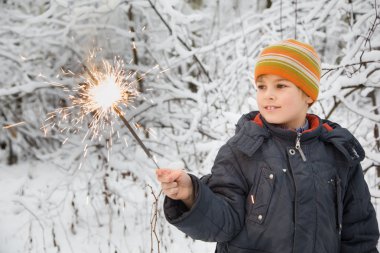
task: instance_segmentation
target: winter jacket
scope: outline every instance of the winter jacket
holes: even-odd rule
[[[182,202],[166,198],[164,202],[164,210],[166,218],[169,222],[194,239],[217,242],[216,252],[221,253],[348,253],[369,253],[378,252],[376,248],[379,234],[375,211],[370,201],[370,194],[364,178],[360,162],[364,157],[364,151],[356,139],[345,129],[334,123],[321,119],[314,115],[306,115],[311,128],[301,134],[269,124],[256,112],[251,112],[240,119],[237,125],[236,133],[219,151],[210,175],[199,179],[191,174],[195,195],[195,203],[189,211]]]

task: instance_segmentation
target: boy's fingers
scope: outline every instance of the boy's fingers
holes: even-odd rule
[[[169,183],[174,181],[179,177],[182,172],[179,170],[161,169],[157,169],[156,171],[157,179],[162,183]]]
[[[179,187],[178,186],[177,182],[172,182],[170,183],[163,183],[161,184],[161,188],[164,190],[175,188]]]
[[[161,175],[165,173],[166,171],[166,169],[159,168],[157,169],[156,170],[156,175]]]
[[[156,173],[157,177],[166,175],[171,173],[172,170],[168,169],[156,169]]]
[[[156,176],[158,180],[162,183],[167,182],[167,174],[168,174],[167,170],[163,169],[157,169],[156,172]]]
[[[173,189],[164,190],[165,195],[171,198],[176,199],[178,192],[178,188],[171,188]]]

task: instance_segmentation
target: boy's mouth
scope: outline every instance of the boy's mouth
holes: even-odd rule
[[[263,108],[270,111],[273,110],[280,108],[279,106],[266,106]]]

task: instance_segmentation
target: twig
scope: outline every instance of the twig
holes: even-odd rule
[[[159,17],[161,21],[162,21],[169,31],[170,35],[174,34],[173,33],[173,31],[169,25],[166,21],[158,11],[154,4],[153,4],[151,0],[148,0],[148,1],[155,12]],[[212,82],[212,80],[208,72],[203,65],[199,59],[196,55],[193,55],[193,59],[198,63],[203,73],[204,73],[208,80],[208,82]],[[176,36],[177,40],[189,51],[191,51],[191,48],[178,36]]]
[[[369,46],[369,50],[371,51],[372,50],[371,43],[371,39],[375,32],[376,28],[379,24],[377,21],[378,21],[380,17],[378,13],[377,12],[377,1],[375,0],[375,19],[372,24],[371,28],[369,29],[367,37],[365,38],[365,42],[364,46],[366,46],[368,42]],[[360,62],[362,62],[362,58],[364,54],[364,50],[363,50],[360,56]]]
[[[135,45],[135,29],[134,28],[132,25],[130,25],[130,31],[134,36],[131,36],[132,47],[133,63],[137,66],[139,65],[139,61],[137,49]],[[138,83],[138,90],[139,92],[143,92],[144,87],[143,86],[143,82],[144,82],[140,75],[140,73],[136,71],[136,79]],[[130,5],[127,15],[130,22],[132,24],[134,21],[134,16],[132,10],[132,5]]]
[[[373,163],[367,167],[363,169],[363,173],[366,174],[372,167],[376,167],[378,166],[374,164],[376,163]]]
[[[323,71],[327,71],[321,76],[321,78],[325,76],[327,74],[332,71],[335,71],[342,68],[351,67],[351,66],[360,65],[359,68],[360,70],[360,66],[361,66],[368,63],[379,63],[380,61],[380,60],[376,60],[372,61],[364,61],[366,62],[361,61],[357,63],[347,64],[342,66],[338,66],[334,68],[322,68]]]
[[[282,21],[283,15],[282,11],[283,5],[283,1],[281,0],[280,3],[280,26],[281,36],[281,40],[283,40],[283,32]]]
[[[375,140],[375,144],[378,152],[380,151],[380,147],[379,132],[379,128],[377,123],[374,124],[374,130],[373,128]],[[379,114],[379,110],[377,108],[377,103],[375,90],[371,92],[367,95],[371,98],[373,107],[375,108],[374,113],[376,115],[378,115]]]
[[[247,68],[248,72],[250,68],[248,60],[248,51],[247,40],[245,31],[240,10],[240,6],[236,6],[238,7],[236,8],[239,16],[240,22],[239,22],[243,36],[244,50],[245,58],[247,66]]]
[[[327,113],[326,119],[329,119],[332,114],[337,108],[341,102],[341,100],[337,101],[336,100],[336,96],[334,96],[334,105],[333,107],[328,114]],[[365,87],[363,86],[365,85],[358,85],[346,94],[345,93],[344,97],[347,97],[357,90]]]
[[[59,216],[59,221],[62,228],[63,232],[65,236],[66,241],[72,253],[74,253],[73,246],[72,248],[71,242],[68,236],[66,229],[66,225],[63,224],[60,213]]]
[[[44,252],[46,253],[46,249],[45,234],[45,230],[43,225],[37,215],[31,210],[23,203],[19,201],[15,201],[15,203],[19,204],[27,210],[37,221],[42,231],[42,235],[43,243]]]
[[[297,0],[295,0],[295,21],[294,34],[296,40],[297,38]]]
[[[152,196],[154,197],[154,201],[152,205],[152,216],[150,224],[151,226],[151,251],[149,252],[153,253],[154,251],[154,240],[156,241],[157,245],[157,252],[160,253],[160,241],[158,237],[156,229],[158,217],[158,203],[159,198],[162,193],[162,189],[157,196],[156,194],[155,194],[152,187],[148,184],[147,183],[147,187],[149,187],[151,191]]]

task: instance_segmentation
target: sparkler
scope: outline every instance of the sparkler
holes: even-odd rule
[[[148,157],[153,161],[157,168],[160,168],[149,150],[144,144],[128,121],[124,116],[121,107],[128,107],[139,94],[137,89],[134,84],[140,80],[136,80],[130,83],[128,80],[135,77],[136,72],[131,72],[127,75],[124,69],[124,62],[120,59],[115,59],[113,65],[104,59],[97,66],[93,60],[94,56],[92,56],[89,61],[82,65],[85,71],[81,76],[82,80],[73,90],[65,89],[71,93],[69,97],[72,103],[71,106],[60,108],[51,114],[48,120],[55,120],[56,114],[60,114],[62,119],[72,118],[71,123],[75,126],[81,125],[85,119],[90,118],[89,127],[83,141],[88,135],[92,135],[91,140],[95,138],[102,139],[104,129],[110,128],[109,137],[111,141],[114,131],[113,122],[113,116],[118,116],[136,140]],[[70,131],[70,126],[60,131]],[[49,125],[54,128],[55,123],[51,122]],[[149,72],[147,72],[140,77],[141,78]]]
[[[114,124],[113,117],[119,117],[146,154],[154,163],[156,168],[160,168],[148,148],[146,147],[124,115],[122,111],[122,107],[128,108],[135,98],[140,95],[137,88],[134,85],[149,72],[158,67],[158,65],[141,75],[136,76],[136,72],[126,74],[123,61],[119,59],[115,59],[112,66],[108,61],[103,60],[97,65],[91,58],[86,64],[82,64],[84,72],[81,76],[82,80],[74,89],[70,89],[60,84],[55,85],[65,88],[63,89],[70,93],[70,98],[72,105],[60,108],[49,114],[47,120],[48,124],[42,127],[46,134],[47,127],[54,127],[60,125],[60,122],[56,122],[57,115],[61,116],[62,121],[68,122],[68,126],[61,129],[60,132],[71,132],[75,126],[74,133],[80,130],[85,119],[90,119],[87,132],[82,142],[86,139],[88,135],[92,135],[91,140],[95,138],[102,139],[102,134],[105,129],[111,129],[109,133],[109,139],[111,142],[114,131],[113,124]],[[151,220],[151,245],[153,245],[153,232],[159,248],[159,242],[155,227],[157,222],[158,198],[162,191],[157,196],[152,192],[155,199],[153,212],[154,214]],[[87,155],[87,143],[84,149],[84,157]],[[87,194],[86,202],[89,203],[89,195]],[[136,79],[131,82],[127,80],[131,78]],[[78,170],[82,167],[82,163],[80,163]],[[68,71],[69,74],[76,75],[70,71]],[[65,138],[63,145],[69,138]],[[169,69],[159,72],[162,73]],[[109,143],[107,140],[107,148]]]
[[[143,150],[149,158],[153,161],[157,168],[160,168],[154,158],[150,152],[146,147],[142,141],[138,136],[129,123],[126,119],[122,114],[122,113],[117,106],[113,106],[115,107],[113,108],[117,114],[118,114],[121,119],[133,136],[142,148]]]

